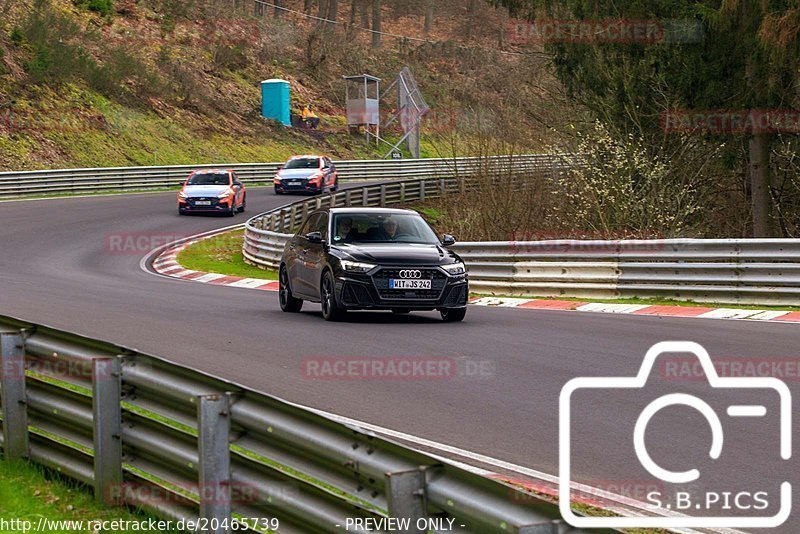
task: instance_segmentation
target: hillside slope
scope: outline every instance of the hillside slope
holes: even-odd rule
[[[321,23],[300,13],[259,10],[258,2],[225,0],[174,2],[163,0],[0,0],[0,169],[15,170],[62,167],[171,164],[281,160],[296,152],[323,151],[339,158],[382,157],[388,147],[367,144],[362,136],[348,135],[344,124],[342,75],[366,72],[390,81],[405,64],[411,66],[431,106],[423,146],[423,156],[538,147],[542,142],[544,104],[536,110],[536,94],[545,95],[553,81],[536,68],[537,57],[500,53],[498,45],[504,22],[500,12],[482,3],[456,1],[437,8],[424,42],[383,36],[380,48],[362,25],[371,26],[370,1],[341,2],[335,19],[341,24]],[[323,128],[314,132],[291,130],[265,120],[260,116],[259,80],[276,77],[291,81],[294,109],[312,103],[323,118]],[[424,10],[415,8],[416,2],[384,1],[381,30],[420,39],[424,36]],[[288,1],[284,5],[299,12],[317,2]],[[504,138],[499,149],[486,148],[498,135]],[[394,95],[389,94],[385,105],[388,118]],[[395,139],[400,132],[386,132]]]

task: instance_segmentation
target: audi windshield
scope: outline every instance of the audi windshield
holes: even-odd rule
[[[381,243],[432,244],[438,244],[439,240],[434,232],[421,216],[416,214],[406,213],[351,214],[337,214],[333,221],[333,242],[358,244]]]

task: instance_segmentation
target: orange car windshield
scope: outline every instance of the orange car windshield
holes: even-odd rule
[[[298,158],[289,161],[284,167],[284,169],[314,169],[319,168],[320,164],[318,158]]]
[[[229,175],[225,173],[205,173],[201,174],[196,174],[189,178],[187,185],[229,185],[230,181]]]

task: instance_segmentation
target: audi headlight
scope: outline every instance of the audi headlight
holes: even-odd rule
[[[376,265],[372,264],[357,262],[346,260],[341,260],[340,262],[344,270],[348,272],[361,273],[365,273],[376,267]]]
[[[452,275],[457,275],[464,274],[466,271],[465,264],[462,262],[452,264],[443,266],[442,267],[445,271]]]

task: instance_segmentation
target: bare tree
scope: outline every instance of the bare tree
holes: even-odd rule
[[[338,0],[328,0],[328,9],[326,18],[330,21],[329,24],[333,24],[337,21],[338,13]]]
[[[365,28],[370,28],[370,16],[369,12],[370,6],[370,0],[359,0],[360,10],[361,26]]]
[[[432,28],[434,20],[434,0],[426,0],[425,7],[424,30],[425,37],[428,36]]]
[[[476,21],[477,7],[477,0],[469,0],[468,7],[467,25],[466,36],[467,40],[472,39],[474,33],[474,29]]]
[[[381,48],[381,24],[382,20],[381,11],[381,0],[373,0],[372,11],[372,28],[373,32],[372,37],[372,47],[376,49]]]
[[[313,4],[313,0],[304,0],[303,11],[307,14],[311,14]]]

